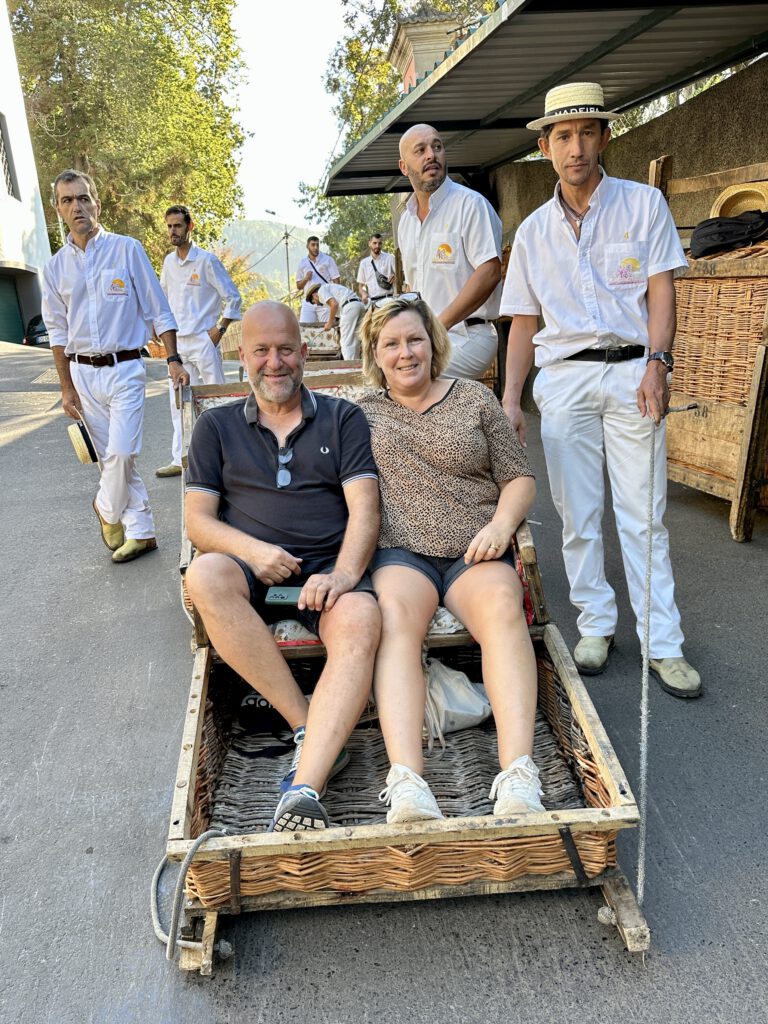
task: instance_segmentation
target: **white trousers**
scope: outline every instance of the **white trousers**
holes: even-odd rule
[[[473,325],[468,327],[462,323],[453,327],[449,332],[451,343],[451,354],[449,362],[444,372],[444,376],[449,377],[476,379],[482,377],[493,361],[497,353],[498,341],[495,325],[491,323]]]
[[[146,373],[141,358],[118,363],[111,367],[94,367],[74,362],[70,364],[71,377],[80,398],[83,414],[102,465],[102,470],[96,504],[104,519],[111,524],[122,522],[126,539],[147,539],[155,536],[155,528],[146,488],[136,469],[136,458],[142,447]]]
[[[563,524],[563,555],[570,586],[570,601],[579,609],[578,626],[581,636],[607,636],[615,633],[617,618],[616,596],[605,576],[602,524],[605,497],[603,468],[607,465],[617,529],[630,600],[636,617],[638,638],[643,637],[647,527],[647,508],[651,419],[642,417],[636,405],[636,392],[645,371],[645,359],[613,364],[581,361],[561,361],[538,371],[532,394],[541,412],[541,433],[554,503]],[[664,421],[656,430],[654,487],[650,651],[651,658],[678,657],[682,652],[683,636],[675,600],[667,530],[663,523],[667,494],[666,429]]]
[[[341,309],[339,315],[340,343],[343,360],[359,360],[361,352],[360,341],[358,334],[358,326],[366,311],[366,305],[360,301],[348,301]]]
[[[178,335],[177,340],[177,350],[182,359],[184,369],[190,376],[190,385],[209,384],[220,384],[225,382],[220,346],[214,346],[206,332],[198,335]],[[169,395],[173,428],[172,451],[172,463],[178,466],[182,466],[182,418],[181,409],[176,407],[176,392],[169,377]]]

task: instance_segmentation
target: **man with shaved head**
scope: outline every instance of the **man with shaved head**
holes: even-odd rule
[[[379,490],[367,421],[359,408],[345,401],[309,391],[301,384],[307,353],[294,312],[280,303],[265,300],[250,308],[243,319],[241,357],[253,393],[245,400],[206,411],[196,424],[190,444],[186,484],[186,523],[189,536],[200,552],[187,571],[187,587],[217,652],[236,672],[275,707],[293,729],[295,751],[270,828],[276,831],[327,827],[330,821],[320,801],[328,779],[342,769],[350,759],[343,746],[358,720],[369,694],[380,627],[378,606],[366,568],[374,550],[379,530]],[[327,649],[327,662],[309,705],[275,644],[267,624],[293,617],[320,636]],[[294,607],[271,602],[286,592]]]
[[[432,126],[422,124],[409,127],[400,140],[400,171],[409,179],[414,191],[408,201],[398,228],[398,244],[401,251],[405,280],[432,308],[449,333],[453,353],[445,372],[447,376],[480,378],[493,361],[497,350],[497,335],[493,320],[498,316],[501,273],[501,222],[489,202],[478,193],[452,181],[447,175],[445,147],[439,134]]]

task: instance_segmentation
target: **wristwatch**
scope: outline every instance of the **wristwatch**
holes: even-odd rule
[[[661,361],[670,373],[674,367],[674,360],[672,354],[666,351],[661,351],[659,352],[652,352],[647,359],[647,363],[654,361]]]
[[[223,335],[227,329],[228,325],[229,324],[223,324],[219,323],[218,325],[217,323],[217,328],[221,335]]]
[[[175,362],[183,365],[183,359],[177,354],[173,354],[175,355],[168,356],[166,361],[169,365]]]

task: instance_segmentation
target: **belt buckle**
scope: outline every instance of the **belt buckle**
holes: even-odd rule
[[[112,353],[108,353],[103,357],[107,360],[106,365],[111,367],[117,364],[117,360],[116,355]]]

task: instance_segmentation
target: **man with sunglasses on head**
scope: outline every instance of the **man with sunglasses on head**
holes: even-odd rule
[[[217,255],[198,247],[191,237],[194,225],[189,209],[181,205],[173,205],[166,210],[165,221],[173,251],[166,256],[161,273],[160,282],[178,325],[177,346],[179,359],[192,385],[225,383],[220,344],[229,324],[241,319],[241,296]],[[162,478],[182,475],[182,435],[181,410],[177,407],[175,390],[170,388],[170,402],[173,431],[171,464],[156,469],[155,476]]]
[[[286,719],[294,733],[295,751],[270,828],[277,831],[329,827],[328,815],[320,802],[328,779],[343,769],[349,758],[343,747],[367,702],[380,630],[379,610],[366,568],[375,548],[379,526],[378,475],[371,451],[369,427],[361,410],[349,402],[309,391],[301,382],[307,353],[295,314],[283,304],[263,300],[245,313],[240,356],[253,392],[246,400],[207,410],[197,422],[191,440],[186,481],[186,524],[189,535],[199,552],[186,573],[187,587],[218,654]],[[328,651],[326,664],[309,706],[268,630],[268,623],[294,617],[319,636]],[[272,603],[277,592],[296,598],[295,607]],[[299,588],[300,594],[286,594],[286,588]]]
[[[494,320],[498,316],[501,287],[501,221],[488,201],[478,193],[451,180],[447,175],[445,146],[438,132],[430,125],[420,124],[407,129],[400,141],[400,170],[410,181],[414,191],[407,203],[398,227],[398,244],[402,255],[404,277],[410,287],[419,292],[448,331],[452,347],[451,359],[444,372],[447,377],[481,378],[495,358],[498,342]]]

